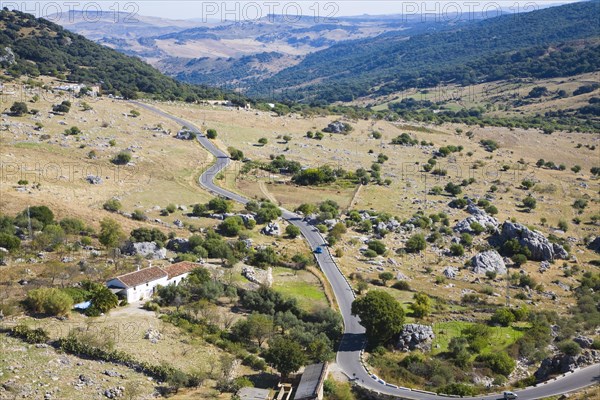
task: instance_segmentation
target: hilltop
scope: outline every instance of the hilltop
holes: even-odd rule
[[[164,75],[154,68],[137,58],[124,55],[107,47],[95,43],[80,35],[72,33],[58,25],[43,19],[25,13],[5,10],[0,11],[0,65],[12,77],[27,75],[31,77],[46,75],[78,83],[101,84],[104,93],[109,93],[135,99],[140,93],[145,93],[157,98],[168,100],[178,99],[192,101],[203,98],[216,99],[233,96],[224,93],[217,89],[180,83]]]
[[[448,31],[415,35],[408,39],[401,34],[385,34],[377,37],[339,43],[327,49],[310,54],[299,64],[281,71],[272,77],[257,84],[249,93],[260,96],[275,92],[281,98],[301,100],[306,102],[327,103],[339,101],[351,101],[359,97],[384,95],[409,88],[433,87],[445,83],[464,85],[515,78],[543,78],[574,75],[598,70],[600,66],[598,39],[598,14],[600,2],[591,1],[544,9],[523,14],[506,15],[477,22]]]

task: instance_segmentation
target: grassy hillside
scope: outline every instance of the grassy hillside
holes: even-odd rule
[[[14,77],[25,75],[33,76],[48,75],[81,83],[100,83],[105,93],[118,94],[128,98],[136,98],[139,92],[149,94],[161,99],[177,99],[192,101],[201,98],[221,98],[231,96],[216,89],[179,83],[173,79],[165,76],[157,70],[136,58],[127,56],[109,48],[97,44],[81,36],[65,30],[60,26],[43,19],[38,19],[31,15],[15,11],[1,10],[0,15],[0,67],[6,68],[8,74]]]
[[[307,56],[300,64],[286,69],[257,85],[251,93],[261,95],[273,91],[283,98],[317,102],[351,101],[356,98],[373,94],[380,95],[413,87],[432,87],[444,82],[451,82],[462,85],[520,77],[544,78],[577,74],[594,71],[600,68],[600,47],[587,40],[598,37],[598,14],[600,2],[596,0],[515,15],[509,15],[473,23],[449,32],[416,35],[407,40],[399,35],[383,35],[376,38],[345,42]],[[575,41],[579,43],[556,49],[556,45]]]

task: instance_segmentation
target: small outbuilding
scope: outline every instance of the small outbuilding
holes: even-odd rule
[[[295,394],[294,396],[294,400],[323,400],[323,385],[327,375],[328,367],[328,363],[319,363],[306,366]]]
[[[270,390],[266,389],[262,389],[250,387],[243,387],[237,392],[237,396],[242,400],[270,400]]]

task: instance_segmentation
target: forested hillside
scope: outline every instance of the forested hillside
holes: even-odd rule
[[[231,96],[217,89],[180,83],[136,58],[127,56],[109,48],[95,43],[79,35],[70,32],[55,24],[43,19],[38,19],[29,14],[3,9],[0,13],[0,68],[5,68],[10,75],[17,77],[26,74],[33,77],[43,74],[81,83],[101,84],[104,92],[116,94],[133,99],[140,92],[162,99],[179,99],[190,101],[202,98],[221,98]]]
[[[295,99],[319,103],[350,100],[367,95],[381,95],[413,87],[432,87],[446,81],[464,85],[518,77],[544,78],[577,74],[594,71],[600,69],[600,48],[597,44],[600,1],[595,0],[521,14],[509,15],[477,22],[451,31],[417,35],[407,39],[398,34],[388,34],[373,38],[344,42],[307,56],[300,64],[286,69],[256,85],[249,93],[255,95],[277,93],[281,99]]]

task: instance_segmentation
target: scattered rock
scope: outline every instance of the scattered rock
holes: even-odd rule
[[[154,344],[158,342],[158,341],[162,339],[162,336],[158,330],[153,328],[149,328],[145,333],[144,338],[148,340],[152,343]]]
[[[417,324],[405,324],[401,332],[397,344],[397,348],[403,351],[411,351],[417,349],[425,351],[430,351],[431,343],[434,337],[432,326]]]
[[[89,175],[86,177],[86,181],[91,184],[95,185],[102,184],[103,182],[102,178],[99,176]]]
[[[323,129],[323,132],[341,134],[345,134],[351,131],[351,129],[349,125],[344,123],[340,121],[335,121],[331,123],[330,122],[327,127]]]
[[[593,339],[588,337],[582,336],[578,336],[574,338],[573,341],[580,345],[581,348],[590,348],[592,345],[594,341]]]
[[[453,279],[457,277],[458,271],[456,268],[449,266],[443,270],[444,277],[445,276],[450,279]]]
[[[104,396],[110,399],[114,399],[119,398],[123,396],[125,391],[125,387],[119,386],[117,387],[109,388],[104,391]]]
[[[131,256],[140,255],[145,258],[158,259],[162,259],[166,258],[167,252],[166,248],[161,248],[154,242],[138,242],[136,243],[130,242],[121,249],[123,253]]]
[[[271,236],[278,236],[282,233],[281,232],[279,224],[275,222],[271,222],[266,225],[261,231],[263,234]]]
[[[273,283],[272,268],[269,267],[267,270],[258,269],[251,266],[244,266],[242,269],[242,275],[252,282],[260,285],[264,285],[268,287],[271,287]]]
[[[471,260],[470,264],[471,270],[477,274],[484,274],[488,271],[493,271],[499,274],[507,274],[506,266],[502,258],[499,253],[494,250],[490,250],[478,254],[474,256]]]
[[[531,251],[531,260],[542,261],[551,261],[557,258],[564,259],[568,258],[568,254],[562,246],[556,243],[552,243],[541,233],[537,231],[533,231],[521,224],[506,221],[503,225],[500,237],[502,241],[513,239],[518,239],[521,246],[525,246]]]

